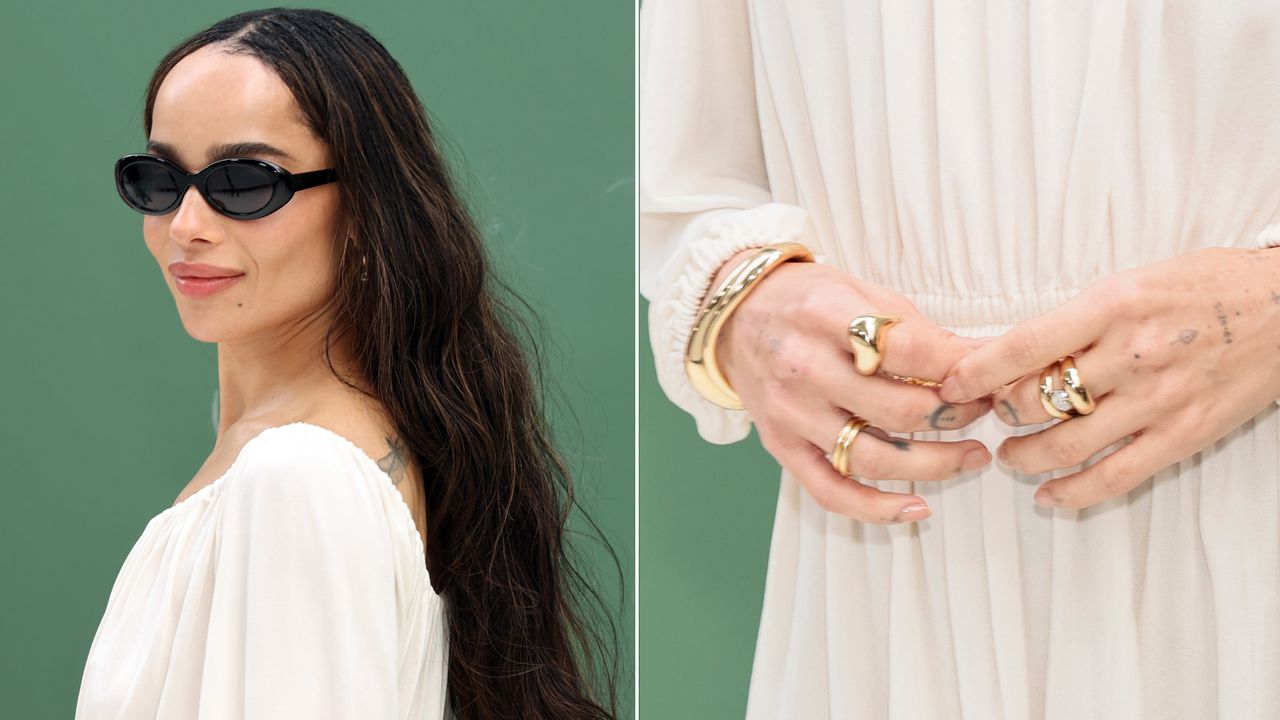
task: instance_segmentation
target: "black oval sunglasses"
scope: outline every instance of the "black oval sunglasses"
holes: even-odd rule
[[[162,157],[149,154],[130,154],[122,157],[115,164],[116,189],[126,204],[138,212],[149,215],[164,215],[176,209],[189,186],[194,185],[209,204],[221,214],[235,219],[248,220],[264,217],[283,207],[299,191],[338,180],[335,168],[292,174],[271,162],[250,158],[227,158],[213,162],[197,173],[187,173],[174,163]]]

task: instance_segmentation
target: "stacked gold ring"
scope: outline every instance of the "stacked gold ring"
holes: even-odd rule
[[[835,442],[831,455],[831,463],[836,472],[845,477],[851,477],[849,466],[849,455],[851,445],[860,431],[869,424],[868,421],[854,414],[845,424],[840,431]]]
[[[1083,382],[1071,356],[1067,356],[1042,370],[1039,379],[1040,401],[1044,409],[1050,416],[1060,419],[1067,419],[1080,415],[1087,415],[1094,411],[1096,404]],[[1056,389],[1054,373],[1055,369],[1062,378],[1064,387]]]

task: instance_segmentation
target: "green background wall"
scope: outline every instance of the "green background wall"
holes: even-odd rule
[[[781,469],[762,447],[754,429],[746,439],[726,446],[709,443],[697,434],[693,418],[668,400],[657,383],[646,321],[649,304],[641,302],[639,382],[640,626],[640,713],[643,718],[718,720],[743,717],[762,601],[769,546]]]
[[[165,52],[183,38],[221,17],[268,4],[127,2],[5,3],[0,13],[0,133],[6,142],[0,182],[0,298],[5,312],[0,332],[4,411],[0,418],[0,716],[20,718],[72,717],[85,657],[116,573],[149,518],[170,505],[212,448],[217,349],[187,337],[162,276],[141,240],[142,217],[125,207],[114,191],[111,165],[120,154],[142,151],[142,97],[150,72]],[[427,107],[505,274],[543,316],[552,345],[549,354],[569,408],[552,416],[587,502],[619,552],[631,591],[634,535],[633,280],[633,6],[619,0],[560,0],[550,3],[508,2],[341,2],[322,5],[367,27],[403,65]],[[633,609],[628,599],[620,617],[624,674],[631,676]],[[605,569],[600,576],[606,593],[616,588]]]

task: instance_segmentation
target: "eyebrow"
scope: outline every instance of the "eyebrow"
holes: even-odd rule
[[[263,142],[247,141],[242,142],[218,144],[211,146],[209,150],[209,157],[211,162],[231,157],[260,156],[272,157],[295,163],[295,158],[283,150]],[[176,161],[178,154],[172,146],[160,141],[148,140],[146,147],[147,152],[152,152],[167,156]]]

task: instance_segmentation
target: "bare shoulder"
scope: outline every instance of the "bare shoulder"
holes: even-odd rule
[[[348,439],[368,456],[388,475],[406,503],[426,545],[425,496],[417,466],[407,446],[391,424],[377,413],[358,406],[346,405],[323,408],[308,414],[304,421],[330,430]]]
[[[305,422],[328,429],[348,439],[376,462],[379,467],[390,476],[394,484],[403,491],[404,482],[415,477],[411,454],[403,440],[393,428],[376,418],[364,417],[349,413],[336,414],[318,413],[307,418]]]

